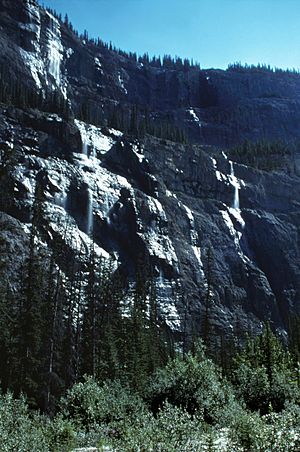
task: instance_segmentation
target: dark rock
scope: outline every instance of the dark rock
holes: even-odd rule
[[[16,152],[16,163],[13,174],[14,185],[13,200],[3,205],[0,221],[1,236],[5,237],[11,257],[7,262],[6,273],[14,285],[14,273],[19,266],[28,233],[27,229],[36,181],[40,182],[46,197],[46,210],[43,236],[49,249],[57,242],[68,257],[82,249],[84,255],[88,251],[90,227],[99,252],[118,257],[122,271],[132,280],[141,256],[152,264],[162,313],[173,330],[180,334],[180,322],[186,314],[190,327],[200,329],[206,290],[207,251],[213,249],[213,303],[211,314],[216,332],[232,332],[236,328],[259,330],[262,322],[269,319],[279,328],[286,328],[289,314],[299,312],[300,288],[299,234],[300,224],[300,158],[297,152],[286,158],[281,171],[267,173],[236,163],[232,165],[221,150],[244,139],[281,139],[290,141],[300,137],[300,78],[299,74],[246,71],[200,70],[194,67],[183,70],[142,65],[104,47],[82,41],[34,1],[0,0],[0,62],[12,79],[38,93],[40,89],[59,93],[71,104],[75,116],[79,117],[84,106],[88,105],[90,114],[104,125],[98,128],[60,115],[27,108],[0,105],[0,144],[2,151],[13,148]],[[158,124],[165,118],[189,132],[192,144],[184,145],[146,135],[142,140],[116,132],[108,127],[108,119],[113,108],[119,108],[127,122],[134,104],[147,109]],[[69,224],[67,238],[64,229],[54,226],[54,218],[59,218],[59,224]],[[236,195],[241,206],[236,207]],[[57,51],[52,54],[53,42]]]

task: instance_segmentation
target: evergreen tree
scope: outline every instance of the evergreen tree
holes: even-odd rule
[[[205,269],[205,288],[204,311],[202,325],[202,336],[203,340],[207,347],[207,351],[212,351],[212,345],[213,347],[212,338],[213,332],[211,322],[211,313],[213,301],[214,278],[213,271],[213,261],[214,257],[213,254],[213,250],[210,245],[207,249],[205,259],[206,268]]]
[[[96,342],[96,325],[97,321],[96,314],[96,293],[97,289],[96,284],[97,284],[96,275],[96,259],[94,247],[94,243],[93,241],[90,249],[87,273],[87,282],[86,289],[85,306],[83,316],[82,346],[82,372],[89,375],[96,376],[96,353],[97,349]]]
[[[7,256],[6,241],[0,234],[0,354],[1,358],[0,363],[0,378],[2,389],[5,391],[10,389],[13,378],[12,372],[15,349],[15,342],[14,335],[16,327],[16,306],[18,302],[18,294],[14,292],[7,277],[7,265],[6,260]]]
[[[63,330],[62,345],[61,358],[62,356],[60,373],[61,373],[64,383],[64,390],[69,389],[73,385],[76,380],[75,375],[75,327],[74,329],[75,321],[75,300],[74,289],[75,271],[76,265],[74,257],[72,257],[70,264],[69,274],[65,284],[66,299],[63,305],[64,325]]]
[[[44,411],[51,413],[55,410],[56,402],[62,394],[63,384],[62,376],[60,374],[60,366],[62,346],[63,324],[63,303],[65,299],[62,284],[62,273],[57,264],[61,256],[61,252],[54,242],[49,265],[48,276],[47,292],[45,300],[44,319],[42,354],[44,358],[43,372],[44,376],[43,401],[44,401],[43,407]]]
[[[15,148],[13,145],[3,144],[0,147],[0,210],[8,212],[13,202],[15,182],[13,176],[14,171],[17,160],[17,156]]]
[[[284,348],[279,339],[274,335],[269,324],[266,324],[263,333],[253,339],[248,340],[245,347],[235,360],[233,375],[233,381],[237,386],[239,392],[251,410],[259,410],[263,415],[273,410],[280,411],[284,408],[285,403],[293,400],[297,391],[297,383],[293,379],[293,368],[291,358],[289,354]]]
[[[44,274],[46,264],[42,257],[42,250],[39,241],[39,229],[41,228],[43,217],[43,208],[44,195],[40,185],[36,183],[35,196],[32,209],[32,221],[29,242],[29,248],[27,261],[25,267],[25,277],[23,289],[23,295],[20,308],[19,317],[19,323],[20,327],[19,336],[19,344],[20,374],[19,389],[25,392],[28,396],[30,403],[34,404],[38,401],[39,392],[41,388],[41,354],[43,323],[45,285]]]
[[[138,135],[139,133],[139,125],[138,110],[137,106],[133,106],[131,110],[130,120],[129,133],[133,134],[134,135]]]

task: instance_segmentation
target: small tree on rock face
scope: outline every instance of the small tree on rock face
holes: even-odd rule
[[[134,105],[131,110],[130,120],[129,133],[133,134],[134,135],[138,135],[139,133],[139,120],[138,109],[136,105]]]
[[[3,144],[0,148],[0,210],[5,211],[9,210],[13,201],[14,195],[15,195],[14,190],[15,183],[14,181],[13,174],[17,162],[17,158],[16,151],[13,145]]]

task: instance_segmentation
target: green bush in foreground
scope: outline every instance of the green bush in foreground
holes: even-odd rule
[[[298,452],[300,448],[300,406],[291,404],[280,413],[273,413],[263,416],[235,406],[226,408],[232,410],[231,415],[225,415],[224,419],[215,420],[214,426],[209,426],[204,420],[201,412],[192,414],[182,407],[171,405],[168,401],[163,402],[155,415],[148,409],[139,396],[115,382],[100,385],[89,377],[85,382],[75,385],[63,402],[63,412],[52,419],[30,412],[24,399],[15,400],[11,394],[0,395],[0,436],[1,452],[30,452],[68,452],[77,447],[97,446],[100,451],[108,447],[115,451],[146,451],[151,450],[166,452],[181,451],[250,452]],[[224,407],[218,407],[219,413],[224,413]],[[70,417],[74,415],[75,421]]]
[[[280,414],[274,413],[261,417],[256,413],[243,412],[230,426],[229,433],[230,440],[228,446],[228,451],[237,449],[242,451],[261,452],[298,452],[300,449],[300,434],[299,411],[299,407],[292,406]]]
[[[277,342],[269,329],[262,336],[248,343],[245,349],[236,360],[233,375],[233,385],[223,377],[218,367],[205,356],[203,345],[198,344],[195,353],[173,359],[163,368],[159,369],[145,382],[143,394],[139,394],[127,385],[123,385],[118,381],[97,382],[90,376],[73,386],[62,400],[60,412],[52,419],[29,410],[25,398],[16,399],[9,393],[0,396],[0,436],[1,452],[68,452],[77,447],[98,447],[99,451],[108,450],[116,452],[152,451],[171,452],[175,451],[208,452],[300,452],[300,418],[299,391],[288,354]]]
[[[48,445],[46,435],[46,422],[43,422],[39,416],[30,414],[28,408],[24,399],[15,400],[12,395],[9,393],[0,397],[0,437],[1,451],[4,452],[19,451],[17,452],[33,451],[40,452],[48,450]]]
[[[18,399],[14,399],[10,392],[4,395],[0,395],[0,442],[1,452],[58,452],[64,452],[72,449],[76,444],[76,433],[72,423],[59,416],[51,420],[46,417],[30,411],[24,398]]]
[[[216,423],[229,414],[231,409],[233,413],[239,407],[234,397],[233,390],[229,383],[224,378],[222,381],[221,372],[217,367],[209,358],[205,357],[203,346],[199,342],[194,355],[190,353],[183,358],[179,357],[173,360],[170,360],[164,368],[157,370],[150,380],[146,393],[146,397],[149,401],[155,413],[166,400],[172,405],[185,409],[188,413],[200,416],[208,423]]]
[[[77,384],[68,392],[62,403],[62,412],[65,417],[72,420],[80,427],[89,429],[93,425],[108,425],[117,422],[134,421],[140,417],[146,410],[144,403],[141,398],[127,387],[122,386],[119,381],[108,381],[100,384],[91,377],[87,377],[84,381]]]
[[[140,418],[136,423],[129,425],[125,432],[123,437],[112,442],[114,450],[123,451],[136,451],[141,450],[146,451],[150,450],[161,451],[199,451],[203,450],[203,424],[202,420],[192,416],[184,410],[165,403],[155,417],[149,412]]]

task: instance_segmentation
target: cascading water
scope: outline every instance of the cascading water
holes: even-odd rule
[[[84,155],[88,156],[89,137],[87,132],[86,125],[86,124],[81,121],[75,119],[75,123],[79,130],[81,137],[82,147],[81,151]]]
[[[234,196],[233,203],[232,207],[235,209],[240,209],[239,193],[240,185],[240,184],[234,173],[233,161],[229,161],[230,165],[230,172],[231,182],[234,188]]]
[[[233,215],[240,225],[243,230],[245,226],[245,222],[243,219],[241,215],[240,204],[239,195],[239,191],[241,186],[240,184],[240,180],[235,176],[233,162],[229,160],[230,168],[230,181],[234,188],[234,196],[232,206],[229,210],[232,215]]]
[[[163,273],[161,269],[159,269],[158,285],[159,287],[163,287],[164,286],[164,282]]]
[[[89,236],[90,235],[93,233],[93,193],[90,191],[92,190],[88,190],[87,207],[87,211],[86,228],[86,232]]]
[[[87,156],[88,156],[88,146],[87,137],[86,135],[82,135],[82,153]]]
[[[49,73],[54,79],[57,85],[60,85],[61,79],[61,65],[63,48],[61,42],[61,34],[60,27],[59,23],[56,18],[49,13],[47,13],[50,19],[50,25],[47,31],[48,45],[48,69]]]
[[[105,199],[106,219],[108,225],[112,224],[111,223],[110,216],[110,206],[108,194],[106,192],[105,197]]]

